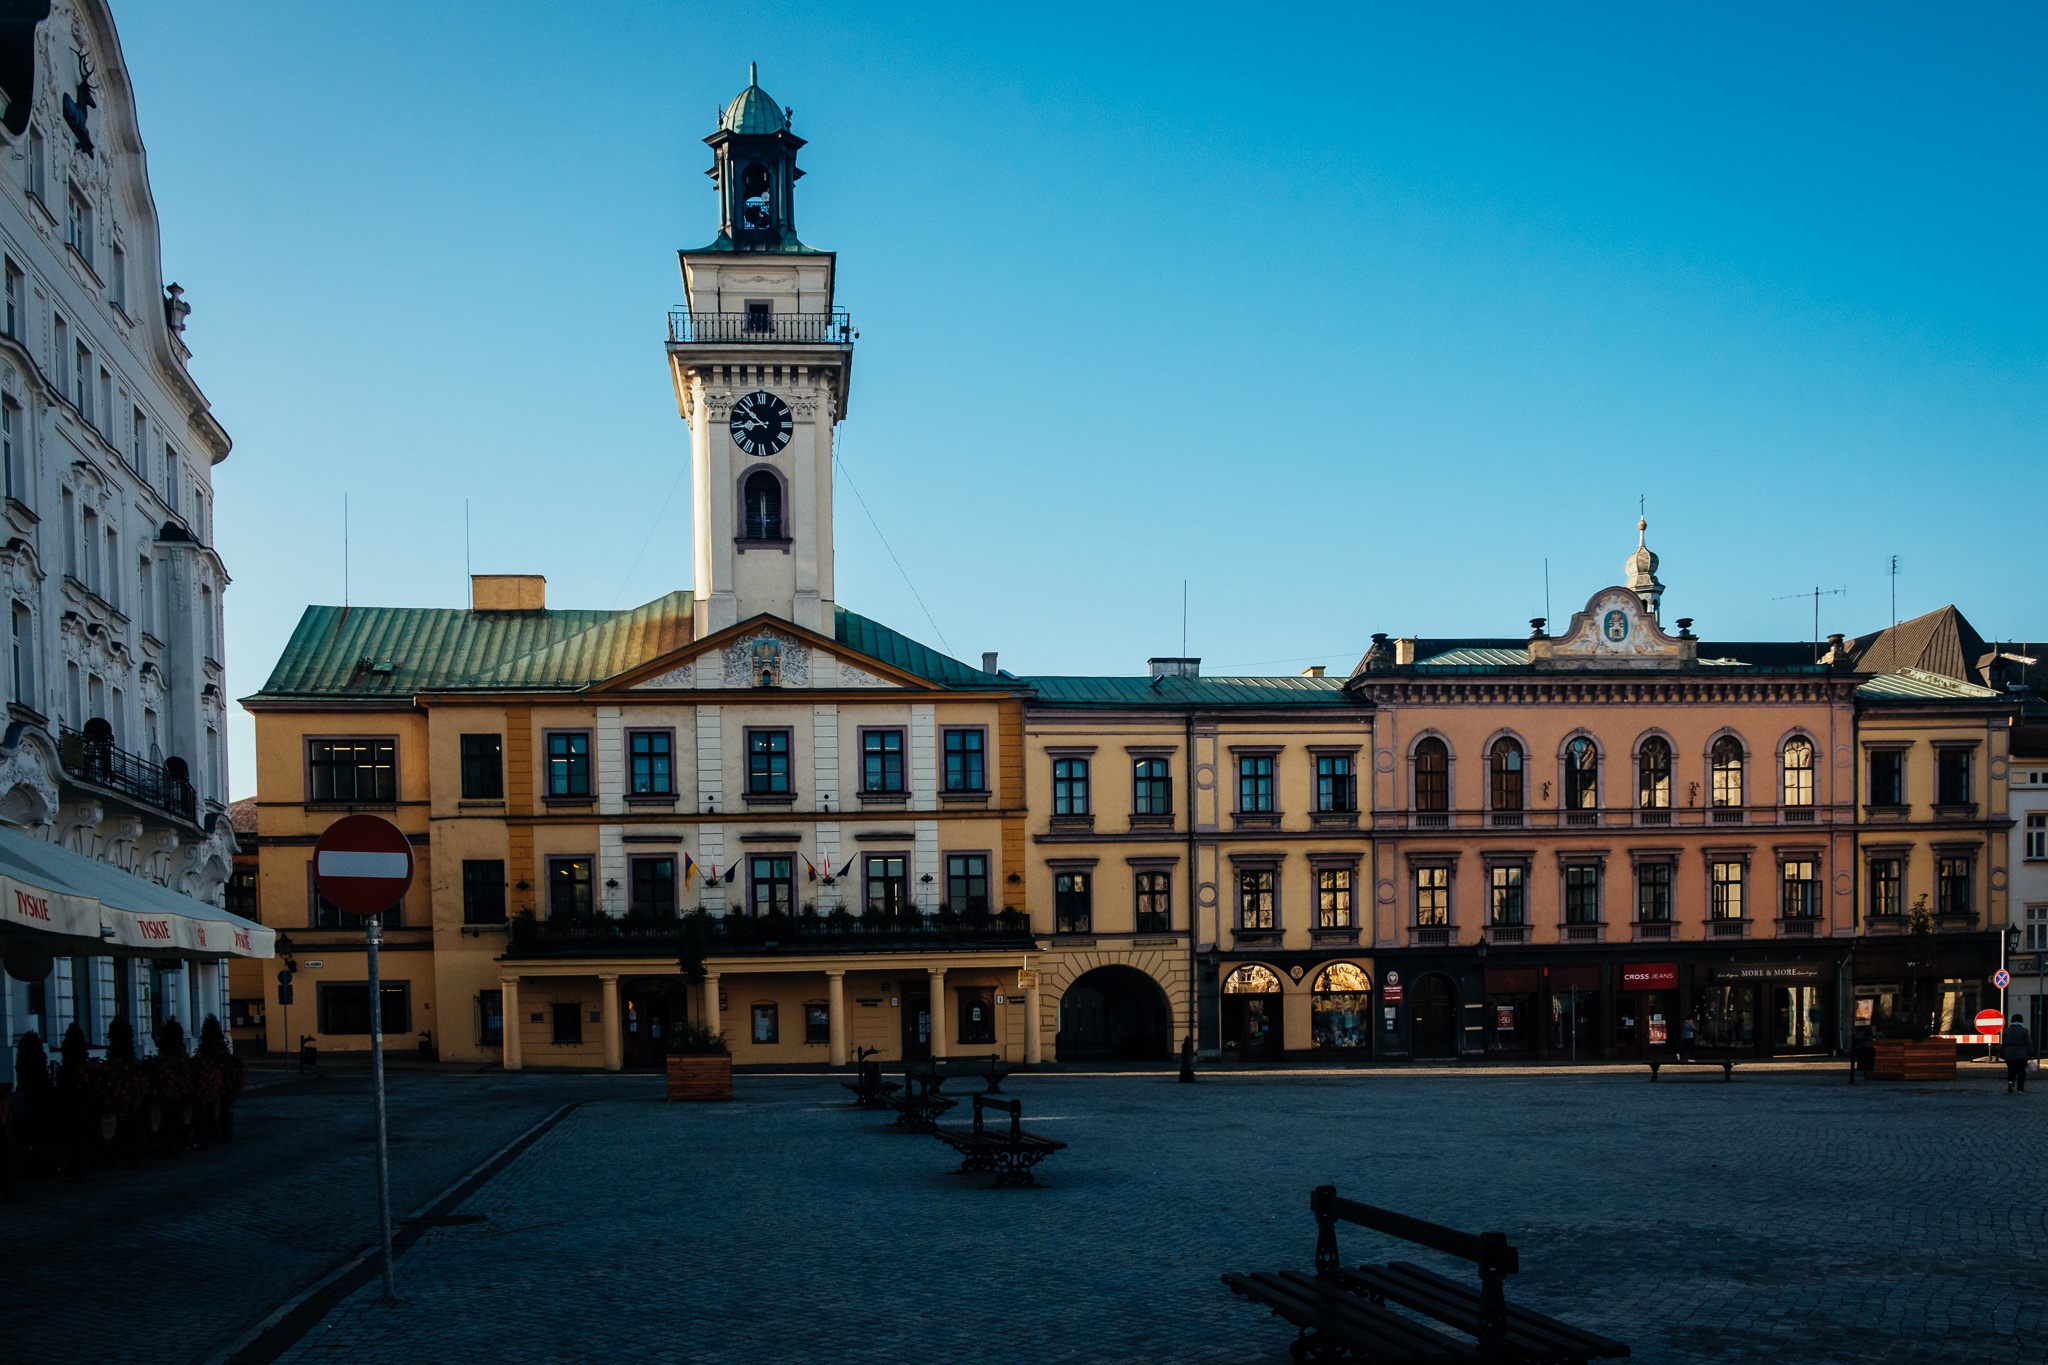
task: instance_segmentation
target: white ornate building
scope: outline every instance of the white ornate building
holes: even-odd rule
[[[74,1020],[98,1046],[114,1014],[127,1013],[145,1047],[153,1025],[175,1015],[191,1031],[209,1014],[225,1014],[226,955],[268,955],[270,934],[219,910],[235,847],[226,808],[221,599],[229,580],[213,543],[212,467],[227,456],[231,443],[187,369],[182,289],[162,280],[157,221],[127,68],[104,0],[12,5],[0,23],[0,477],[0,569],[7,597],[6,727],[0,734],[0,943],[10,949],[0,1011],[9,1043],[32,1027],[54,1042]]]

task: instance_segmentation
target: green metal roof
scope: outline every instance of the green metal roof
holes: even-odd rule
[[[986,673],[930,648],[879,623],[839,606],[835,608],[834,638],[852,650],[946,687],[976,688],[1011,686],[1016,681],[1005,675]]]
[[[1016,680],[1033,689],[1040,704],[1071,706],[1203,708],[1349,706],[1353,704],[1343,691],[1344,679],[1328,677],[1318,678],[1290,676],[1214,677],[1129,677],[1031,676]]]
[[[1903,668],[1894,672],[1877,675],[1856,689],[1858,700],[1884,702],[1946,702],[2002,700],[2006,694],[1939,674],[1912,668]]]
[[[725,132],[741,134],[771,134],[785,131],[790,127],[785,111],[757,84],[755,64],[750,63],[750,84],[726,106],[720,120],[720,129]]]
[[[1484,666],[1482,667],[1521,667],[1529,665],[1530,659],[1526,648],[1467,647],[1450,650],[1417,660],[1415,666],[1419,668]]]

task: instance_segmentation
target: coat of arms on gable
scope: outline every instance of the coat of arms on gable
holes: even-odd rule
[[[1682,667],[1695,657],[1697,645],[1693,639],[1668,634],[1635,591],[1621,586],[1602,590],[1581,611],[1574,614],[1567,629],[1554,638],[1529,641],[1530,660],[1539,667],[1564,668],[1637,668],[1662,669]]]
[[[723,683],[725,687],[811,686],[811,651],[802,642],[763,629],[754,635],[734,642],[722,651]]]

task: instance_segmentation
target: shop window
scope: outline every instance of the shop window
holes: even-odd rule
[[[551,1004],[552,1042],[557,1045],[580,1045],[583,1040],[583,1006],[577,1002],[558,1002]]]
[[[502,800],[503,796],[502,737],[497,734],[464,734],[459,737],[461,798],[477,800]]]
[[[1600,922],[1599,881],[1599,868],[1593,864],[1568,865],[1564,870],[1564,919],[1567,924],[1586,925]]]
[[[1644,862],[1637,866],[1638,920],[1644,923],[1669,923],[1672,917],[1672,865],[1667,862]]]
[[[806,1044],[829,1044],[831,1035],[829,1005],[826,1001],[811,1001],[804,1004],[804,1040]]]
[[[1496,865],[1490,871],[1490,924],[1498,926],[1516,926],[1525,923],[1525,902],[1526,879],[1525,869],[1518,865]]]
[[[1427,866],[1415,868],[1416,925],[1424,927],[1448,925],[1450,868],[1438,866]]]
[[[504,1023],[503,1016],[502,990],[480,990],[478,997],[478,1013],[479,1043],[494,1045],[502,1044]]]
[[[1278,994],[1281,990],[1280,981],[1276,974],[1267,967],[1257,964],[1244,964],[1235,969],[1225,981],[1222,988],[1224,994]]]
[[[1869,914],[1873,917],[1897,917],[1903,915],[1903,862],[1896,858],[1875,858],[1869,862]]]
[[[1349,868],[1322,868],[1317,871],[1318,894],[1317,927],[1323,929],[1347,929],[1353,926],[1353,870]]]
[[[992,1045],[996,1042],[995,1025],[994,993],[992,988],[978,987],[962,987],[957,992],[959,1007],[959,1042],[964,1045]]]
[[[1786,860],[1782,865],[1782,915],[1788,919],[1811,919],[1819,915],[1818,883],[1816,877],[1816,863],[1810,859]]]
[[[369,988],[367,982],[319,982],[316,999],[318,1031],[323,1034],[346,1035],[368,1035],[371,1031],[369,1008]],[[382,1030],[388,1039],[412,1032],[408,981],[382,981],[381,985],[382,1009]],[[165,993],[160,985],[155,993],[161,998]]]
[[[1170,932],[1171,924],[1170,889],[1171,873],[1161,870],[1136,872],[1135,880],[1136,931],[1141,934]]]
[[[1058,872],[1055,877],[1055,897],[1056,931],[1060,933],[1087,933],[1092,931],[1092,907],[1091,874],[1080,871]]]
[[[1370,982],[1364,971],[1353,964],[1339,962],[1324,968],[1313,981],[1311,997],[1312,1046],[1318,1048],[1367,1048],[1371,1042],[1371,1009]]]
[[[506,883],[503,860],[464,860],[462,866],[463,880],[462,884],[464,923],[474,925],[506,923]]]
[[[751,1007],[751,1040],[757,1044],[774,1044],[779,1041],[778,1006],[773,1003],[757,1003]]]

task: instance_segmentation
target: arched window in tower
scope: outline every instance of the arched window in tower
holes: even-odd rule
[[[752,229],[764,229],[772,226],[773,218],[771,199],[772,179],[768,168],[757,162],[748,164],[741,172],[740,183],[742,199],[741,220],[743,226]]]
[[[1801,737],[1792,739],[1785,745],[1783,757],[1783,804],[1786,808],[1810,812],[1814,802],[1814,747],[1809,740]]]
[[[1740,742],[1732,736],[1724,736],[1715,742],[1710,751],[1712,775],[1712,805],[1717,808],[1740,808],[1743,803],[1743,754]]]
[[[1518,812],[1524,808],[1524,755],[1521,747],[1516,741],[1503,737],[1492,746],[1490,757],[1492,809],[1503,812]]]
[[[778,540],[784,538],[780,482],[772,472],[759,470],[747,478],[744,487],[745,523],[745,538],[752,540]]]
[[[1416,745],[1414,761],[1415,789],[1415,810],[1422,812],[1444,812],[1449,810],[1448,749],[1442,740],[1430,736]]]
[[[1639,754],[1639,808],[1645,810],[1668,810],[1671,803],[1672,756],[1669,744],[1661,738],[1651,737],[1643,742]]]
[[[1566,748],[1564,805],[1567,810],[1590,811],[1598,809],[1598,751],[1593,742],[1584,735],[1572,740]]]

